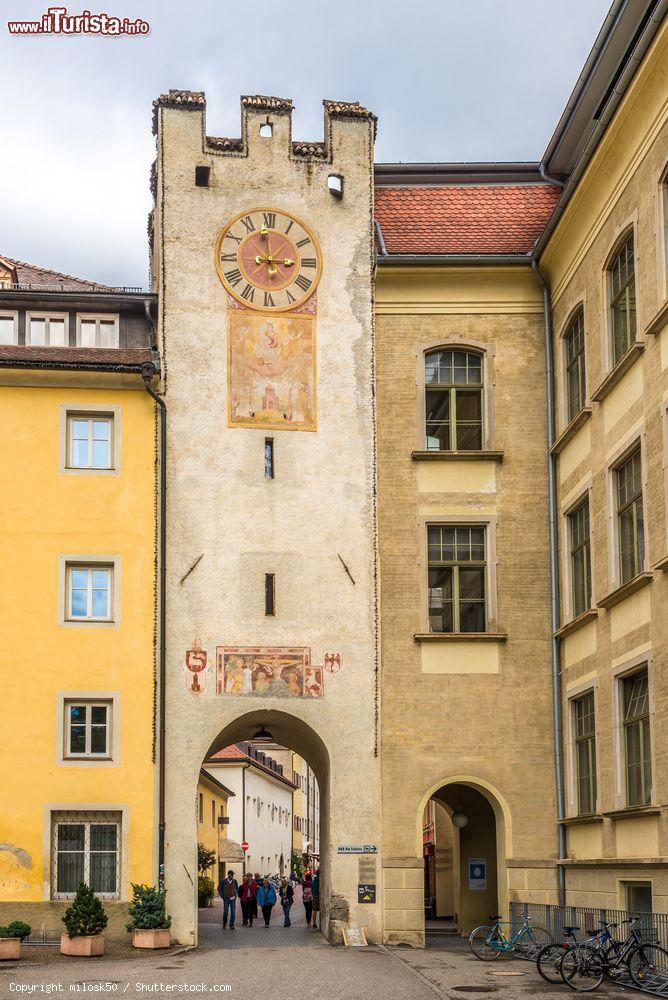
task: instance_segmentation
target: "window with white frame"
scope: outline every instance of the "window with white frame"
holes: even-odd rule
[[[26,328],[26,343],[33,346],[58,346],[62,347],[67,345],[67,335],[68,319],[66,315],[53,315],[42,313],[31,313],[27,315]]]
[[[71,621],[113,621],[113,579],[114,569],[112,565],[98,564],[78,565],[70,563],[67,567],[67,619]]]
[[[645,668],[622,679],[624,753],[626,781],[626,800],[628,806],[650,805],[652,785],[648,673]]]
[[[121,814],[114,812],[73,812],[65,811],[52,814],[52,898],[68,898],[75,895],[79,884],[85,882],[97,895],[107,898],[116,898],[120,895],[121,829]]]
[[[0,345],[12,345],[17,343],[18,336],[17,335],[18,330],[17,317],[16,313],[4,312],[0,314]]]
[[[608,269],[609,283],[612,348],[612,361],[614,365],[623,357],[635,341],[636,335],[636,297],[634,251],[634,235],[631,231],[617,251]]]
[[[199,793],[198,802],[198,819],[200,826],[204,821],[204,797],[202,793]]]
[[[111,756],[111,747],[112,705],[110,701],[91,701],[78,699],[65,701],[65,758],[107,758]]]
[[[620,577],[621,584],[628,582],[640,573],[644,567],[645,551],[644,514],[642,484],[642,464],[640,447],[615,468],[615,486]]]
[[[75,469],[97,469],[104,470],[113,468],[113,439],[114,419],[112,414],[68,413],[67,420],[67,467]]]
[[[87,348],[117,348],[119,344],[119,324],[117,315],[78,315],[77,320],[77,346]]]
[[[597,791],[596,762],[595,711],[594,693],[591,691],[573,701],[573,720],[574,724],[578,815],[586,815],[595,812]]]

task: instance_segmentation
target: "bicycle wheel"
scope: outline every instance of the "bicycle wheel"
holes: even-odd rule
[[[563,984],[561,972],[561,963],[565,954],[569,949],[563,944],[559,944],[551,943],[542,948],[538,954],[536,960],[537,971],[546,982],[559,985]]]
[[[563,981],[572,989],[579,992],[589,992],[597,989],[603,981],[605,968],[605,960],[603,954],[598,950],[585,946],[581,946],[569,950],[564,956],[561,962],[560,969]]]
[[[553,943],[553,939],[550,933],[544,928],[537,926],[528,927],[514,946],[514,950],[518,957],[535,960],[540,950]]]
[[[654,992],[658,987],[668,985],[668,951],[659,945],[653,944],[642,944],[633,952],[628,961],[628,967],[631,978],[636,985],[645,989],[651,988]]]
[[[489,926],[480,926],[472,931],[469,937],[469,946],[474,955],[479,959],[485,961],[491,961],[498,957],[503,949],[503,940],[499,932],[496,928]]]

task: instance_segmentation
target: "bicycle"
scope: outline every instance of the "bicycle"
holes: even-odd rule
[[[537,971],[544,980],[550,984],[563,985],[563,979],[561,973],[561,963],[566,953],[576,942],[575,932],[579,930],[579,926],[565,926],[563,929],[564,941],[560,943],[552,942],[543,947],[539,952],[536,958]],[[571,942],[566,941],[571,938]]]
[[[490,916],[491,925],[482,925],[474,929],[469,936],[469,945],[472,952],[477,958],[483,961],[490,961],[502,954],[509,954],[516,953],[520,958],[533,959],[539,951],[553,940],[547,929],[534,925],[527,915],[522,915],[522,925],[515,934],[507,937],[502,928],[500,915]]]
[[[580,992],[590,992],[598,988],[607,974],[611,979],[627,973],[635,985],[644,989],[668,983],[668,951],[655,942],[644,942],[642,931],[636,926],[640,921],[640,916],[622,921],[631,925],[627,937],[623,942],[614,940],[610,932],[617,924],[602,923],[600,932],[583,943],[576,943],[564,955],[560,963],[560,970],[563,981],[574,990]]]

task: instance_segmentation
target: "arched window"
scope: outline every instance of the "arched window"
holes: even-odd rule
[[[623,357],[635,341],[636,335],[636,304],[634,254],[634,235],[631,231],[618,249],[609,266],[609,280],[612,347],[612,358],[613,366]]]
[[[483,439],[483,387],[482,356],[476,352],[454,349],[440,349],[425,354],[426,450],[452,451],[471,450],[481,450]]]

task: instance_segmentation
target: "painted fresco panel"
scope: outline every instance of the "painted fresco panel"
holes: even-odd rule
[[[231,308],[228,314],[228,424],[233,426],[316,431],[315,340],[316,317],[304,314],[270,315]]]
[[[323,666],[312,666],[310,647],[216,647],[216,694],[248,695],[258,697],[295,697],[318,698],[323,696],[324,690]]]

